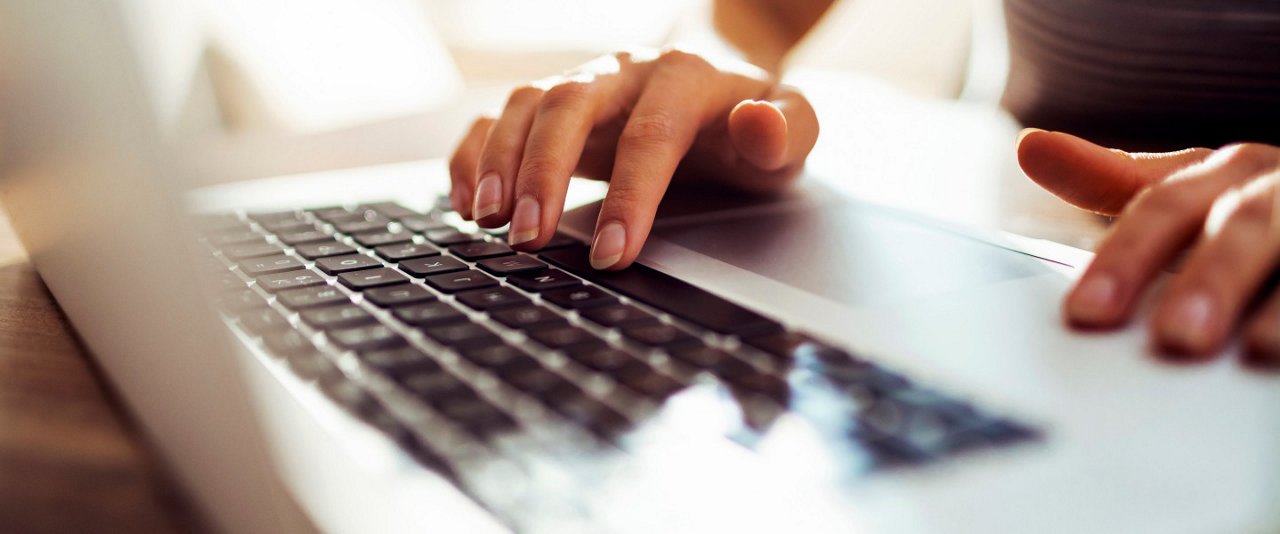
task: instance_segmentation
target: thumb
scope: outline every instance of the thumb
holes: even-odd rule
[[[796,91],[780,86],[769,95],[769,100],[745,100],[736,105],[728,115],[728,132],[735,151],[751,165],[766,171],[774,171],[803,162],[817,141],[818,124],[815,112],[805,98]]]
[[[1019,163],[1023,170],[1033,181],[1070,204],[1088,210],[1108,215],[1119,214],[1134,195],[1153,184],[1184,168],[1204,160],[1213,152],[1205,147],[1166,153],[1131,153],[1103,147],[1069,134],[1029,128],[1019,134],[1016,149]]]

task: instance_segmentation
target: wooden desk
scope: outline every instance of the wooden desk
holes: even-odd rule
[[[18,243],[4,216],[0,211],[0,530],[7,532],[188,532],[204,530],[109,390]]]

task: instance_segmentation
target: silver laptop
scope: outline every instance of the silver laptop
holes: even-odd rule
[[[1280,383],[1238,367],[1231,359],[1192,369],[1165,366],[1148,357],[1140,328],[1105,336],[1077,334],[1061,327],[1057,305],[1078,264],[1079,253],[1012,237],[991,235],[843,198],[815,175],[779,199],[739,198],[720,192],[680,191],[666,203],[639,266],[613,275],[590,271],[583,242],[595,217],[590,198],[566,216],[561,235],[539,254],[512,253],[500,232],[480,232],[435,202],[448,180],[440,162],[418,162],[193,190],[194,174],[179,143],[160,128],[135,50],[130,2],[0,1],[0,187],[5,208],[46,283],[162,455],[218,529],[235,532],[327,531],[342,532],[1258,532],[1280,530]]]

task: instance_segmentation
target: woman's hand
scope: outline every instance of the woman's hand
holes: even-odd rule
[[[794,89],[774,83],[765,72],[747,64],[721,65],[687,52],[670,50],[611,54],[586,64],[569,73],[514,89],[499,117],[477,119],[450,161],[452,208],[486,228],[510,223],[509,239],[514,248],[536,250],[552,238],[562,212],[570,175],[611,181],[597,222],[591,252],[591,264],[598,269],[622,269],[635,259],[650,230],[657,207],[672,177],[712,179],[734,187],[761,192],[781,189],[797,176],[818,135],[817,119],[809,103]]]
[[[1155,275],[1190,248],[1181,269],[1159,299],[1150,328],[1154,343],[1167,352],[1201,360],[1221,349],[1241,324],[1249,359],[1258,364],[1280,365],[1280,291],[1274,287],[1280,268],[1280,147],[1247,143],[1212,150],[1199,148],[1164,154],[1132,154],[1104,148],[1067,134],[1026,129],[1018,140],[1018,158],[1025,172],[1040,185],[1078,207],[1119,218],[1094,259],[1067,298],[1063,308],[1069,323],[1086,328],[1111,328],[1125,323]]]

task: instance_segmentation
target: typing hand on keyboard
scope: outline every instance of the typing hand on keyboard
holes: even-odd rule
[[[659,203],[671,179],[685,173],[747,190],[765,192],[780,189],[797,176],[818,135],[818,123],[811,105],[794,89],[773,83],[767,73],[749,64],[721,65],[685,51],[621,52],[592,61],[566,74],[515,88],[499,118],[479,118],[457,148],[450,163],[453,208],[466,219],[488,228],[510,223],[510,242],[517,250],[539,250],[553,237],[564,203],[570,175],[611,181],[610,190],[602,206],[591,250],[591,266],[597,269],[620,269],[632,264],[648,234]]]

